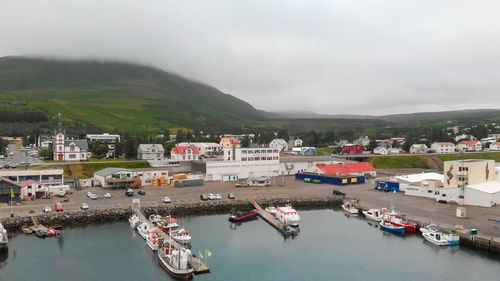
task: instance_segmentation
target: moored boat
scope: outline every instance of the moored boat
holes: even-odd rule
[[[439,231],[438,226],[438,225],[433,224],[429,224],[424,226],[419,229],[421,233],[427,233],[432,232]]]
[[[362,211],[362,212],[365,216],[367,218],[371,220],[378,221],[382,221],[384,216],[380,209],[370,209],[366,211]]]
[[[418,225],[414,223],[404,220],[401,218],[395,216],[391,216],[387,217],[388,216],[384,217],[384,221],[389,222],[396,226],[401,227],[405,227],[405,231],[407,232],[411,232],[416,230],[418,229]]]
[[[158,229],[154,227],[150,227],[148,223],[141,223],[137,228],[137,230],[140,236],[144,239],[146,239],[146,236],[151,234],[158,233],[159,231]]]
[[[23,226],[22,225],[21,230],[24,232],[22,233],[29,234],[33,233],[33,229],[31,227],[27,226]]]
[[[3,249],[7,249],[8,247],[8,235],[6,230],[1,222],[0,223],[0,250]]]
[[[385,221],[381,221],[380,224],[381,229],[386,231],[400,233],[405,233],[405,227],[403,226],[396,226],[391,223],[392,222]]]
[[[343,210],[349,213],[354,215],[359,213],[359,211],[354,205],[349,202],[346,202],[342,204],[342,206]]]
[[[275,216],[277,211],[276,207],[272,206],[269,206],[265,208],[265,211]]]
[[[157,251],[159,246],[158,235],[155,233],[151,233],[153,234],[148,234],[146,237],[146,243],[149,248],[153,251]]]
[[[176,229],[179,226],[177,222],[178,220],[169,216],[163,220],[159,221],[161,222],[156,223],[157,227],[167,233],[172,229]]]
[[[254,209],[254,210],[243,212],[238,211],[234,212],[230,215],[228,220],[231,222],[241,222],[255,219],[257,218],[258,210]]]
[[[435,232],[430,232],[422,233],[422,236],[428,241],[436,245],[441,246],[452,246],[459,245],[459,243],[460,239],[458,235],[452,234],[446,234],[442,232],[438,231],[433,231]]]
[[[133,214],[129,219],[129,221],[128,219],[131,228],[135,229],[140,222],[140,218],[135,214]]]
[[[184,229],[180,229],[178,230],[170,230],[170,234],[173,239],[177,242],[181,244],[186,244],[190,243],[191,239],[191,237],[189,234],[189,232]]]
[[[174,249],[167,240],[158,251],[158,255],[159,261],[162,266],[168,273],[177,278],[188,279],[192,277],[194,271],[188,261],[189,256],[191,255],[191,251],[187,249]]]
[[[294,226],[294,227],[299,225],[300,217],[295,209],[293,209],[291,205],[287,205],[283,207],[277,207],[276,216],[277,219],[283,224],[287,225]]]
[[[150,214],[149,219],[153,224],[155,224],[162,221],[163,217],[160,215],[151,215]]]

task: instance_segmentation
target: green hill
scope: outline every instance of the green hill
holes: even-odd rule
[[[0,112],[25,112],[29,111],[45,113],[49,120],[53,120],[60,111],[67,126],[97,128],[135,133],[140,132],[156,132],[166,128],[202,128],[208,130],[219,130],[244,127],[263,119],[262,113],[243,101],[209,86],[151,67],[127,63],[115,62],[81,61],[73,60],[69,61],[19,57],[1,57],[0,62]]]

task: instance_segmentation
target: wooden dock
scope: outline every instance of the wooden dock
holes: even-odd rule
[[[195,275],[196,274],[205,273],[210,273],[210,269],[202,260],[192,255],[188,257],[189,264],[193,267]],[[185,250],[185,247],[169,237],[165,232],[161,231],[160,231],[159,235],[161,240],[162,238],[164,242],[168,240],[172,247],[176,249],[183,250]],[[145,222],[151,227],[157,227],[148,219],[147,219],[140,209],[136,208],[138,209],[134,209],[135,214],[138,216],[141,222]]]
[[[297,235],[297,231],[295,229],[293,230],[289,229],[286,225],[282,223],[274,216],[263,209],[256,201],[252,201],[252,205],[258,210],[258,215],[276,229],[280,232],[286,237],[294,236]]]

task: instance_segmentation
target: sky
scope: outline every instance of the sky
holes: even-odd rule
[[[379,0],[305,1],[287,0],[190,0],[186,1],[148,0],[0,0],[0,56],[15,55],[45,56],[53,58],[119,60],[150,65],[208,84],[248,102],[257,108],[269,111],[299,110],[330,114],[383,114],[485,108],[500,108],[500,1],[420,0]]]

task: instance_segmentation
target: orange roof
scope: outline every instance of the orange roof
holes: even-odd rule
[[[327,164],[323,164],[321,163],[316,165],[316,167],[323,171],[326,174],[334,174],[349,175],[353,173],[355,173],[375,171],[375,169],[370,163],[364,162],[360,162],[362,163],[349,163]]]
[[[239,142],[239,140],[237,138],[233,137],[226,137],[224,138],[228,140],[233,144],[238,144]]]
[[[474,141],[463,141],[459,142],[459,144],[474,145],[480,142],[476,140]]]
[[[186,154],[186,150],[189,148],[191,148],[193,150],[193,154],[199,154],[199,152],[196,146],[177,146],[173,148],[172,151],[173,152],[177,154]]]

